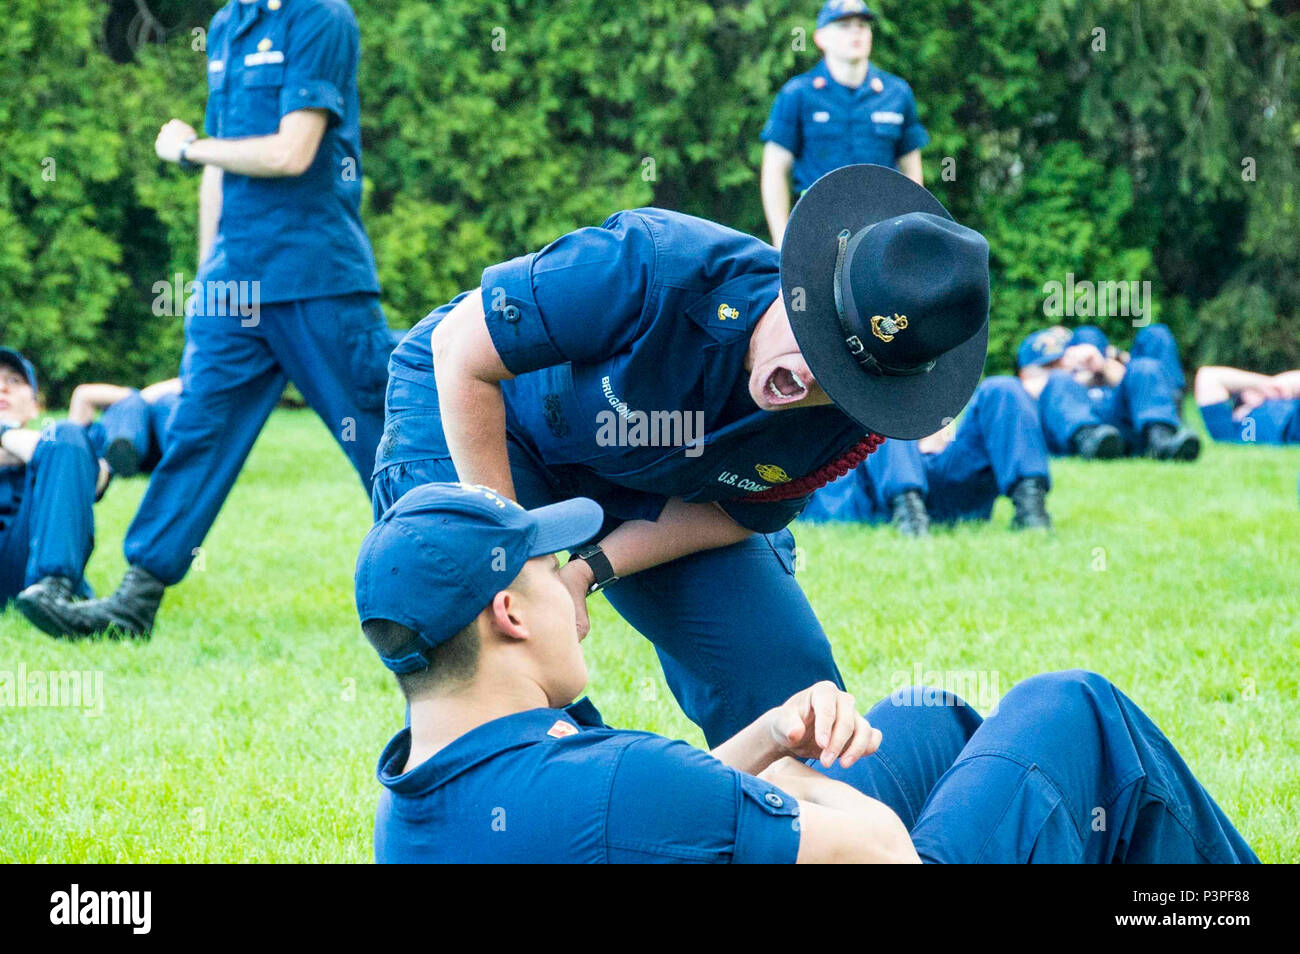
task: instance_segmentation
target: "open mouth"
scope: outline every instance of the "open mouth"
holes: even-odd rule
[[[784,367],[779,366],[771,372],[765,383],[764,393],[772,405],[784,405],[796,402],[804,398],[809,393],[807,385],[798,373]]]

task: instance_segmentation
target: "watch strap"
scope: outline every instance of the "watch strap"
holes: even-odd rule
[[[593,572],[594,580],[587,590],[589,595],[597,592],[618,579],[608,558],[598,544],[585,547],[575,552],[575,559],[582,559],[587,563]]]

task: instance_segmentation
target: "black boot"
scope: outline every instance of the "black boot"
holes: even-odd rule
[[[912,537],[923,537],[928,535],[929,517],[923,497],[919,491],[909,490],[896,495],[891,501],[892,519],[893,525],[901,535]]]
[[[1157,460],[1193,461],[1198,458],[1200,451],[1200,441],[1198,436],[1186,427],[1176,427],[1163,423],[1156,423],[1148,426],[1146,430],[1147,450],[1149,455]]]
[[[1124,452],[1124,441],[1119,431],[1111,425],[1103,424],[1080,428],[1071,439],[1079,457],[1100,460],[1119,458]]]
[[[69,638],[82,637],[105,633],[115,636],[148,637],[165,589],[164,584],[145,569],[133,566],[128,571],[116,591],[109,597],[94,600],[50,599],[42,602],[39,615],[26,614],[31,621],[50,635]]]
[[[1045,501],[1048,490],[1047,481],[1040,477],[1027,477],[1017,482],[1011,489],[1009,495],[1015,511],[1011,526],[1012,530],[1033,529],[1051,530],[1052,523],[1045,507]]]
[[[50,608],[62,604],[71,603],[79,599],[71,580],[61,576],[46,576],[30,586],[26,587],[14,600],[15,607],[35,626],[47,633],[53,633],[58,625],[50,615]]]
[[[110,442],[104,452],[104,458],[115,475],[124,478],[130,478],[140,473],[141,457],[133,443],[125,437],[119,437]]]

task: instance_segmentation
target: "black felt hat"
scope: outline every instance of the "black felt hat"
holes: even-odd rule
[[[796,203],[785,232],[781,252],[781,287],[792,328],[804,357],[821,387],[840,409],[868,430],[895,439],[918,439],[941,429],[959,413],[972,395],[982,373],[987,350],[989,302],[988,243],[980,233],[957,224],[931,193],[901,174],[883,166],[862,164],[835,169],[815,182]]]

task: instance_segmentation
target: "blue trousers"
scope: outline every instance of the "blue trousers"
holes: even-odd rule
[[[1131,455],[1145,449],[1144,429],[1155,422],[1177,427],[1179,423],[1178,395],[1185,383],[1172,333],[1163,325],[1151,325],[1138,331],[1124,377],[1117,386],[1089,388],[1079,383],[1066,371],[1052,372],[1039,398],[1040,417],[1048,448],[1055,455],[1073,454],[1072,438],[1083,427],[1110,424],[1119,430]]]
[[[1036,476],[1050,481],[1048,454],[1034,403],[1016,377],[998,376],[985,379],[976,390],[952,443],[939,453],[922,455],[918,442],[888,440],[852,472],[816,492],[801,518],[814,521],[841,520],[887,523],[891,516],[890,500],[906,490],[921,492],[932,519],[942,522],[989,519],[998,494],[1007,494],[1020,479]]]
[[[180,394],[167,394],[151,404],[145,401],[138,390],[105,409],[99,420],[87,426],[88,437],[97,456],[102,457],[109,444],[120,439],[128,440],[139,455],[141,472],[150,473],[161,459],[171,417],[180,400]]]
[[[703,730],[710,747],[726,740],[767,710],[817,681],[830,680],[843,687],[829,641],[795,577],[795,543],[789,529],[772,534],[754,535],[732,546],[695,553],[622,579],[602,591],[617,612],[654,645],[669,686],[685,714]],[[375,513],[381,513],[404,493],[425,482],[457,480],[456,471],[449,457],[393,463],[376,474],[374,492]],[[583,493],[558,487],[545,468],[516,441],[507,442],[516,495],[522,505],[531,509]],[[435,414],[425,419],[424,426],[441,426]],[[403,429],[418,425],[410,416],[402,421]],[[610,518],[601,535],[619,523]]]
[[[383,398],[392,339],[375,295],[357,294],[262,305],[257,322],[246,327],[240,315],[203,315],[201,295],[193,299],[186,321],[186,346],[181,366],[183,392],[170,420],[166,447],[126,537],[124,549],[128,562],[144,568],[169,585],[181,580],[219,511],[266,420],[277,403],[287,381],[293,381],[348,456],[368,491],[376,447],[383,428]]]
[[[11,515],[0,514],[0,606],[4,605],[26,587],[50,575],[66,577],[86,596],[92,595],[84,580],[84,570],[94,546],[93,506],[99,465],[82,426],[60,421],[38,444],[32,458],[24,468],[0,473],[0,480],[6,480],[9,486],[0,488],[0,496],[10,497]]]
[[[824,772],[891,806],[907,826],[921,859],[934,863],[1255,863],[1258,858],[1193,774],[1167,737],[1127,696],[1098,674],[1075,670],[1035,676],[1013,687],[986,720],[954,695],[928,688],[901,689],[871,709],[866,718],[883,733],[880,750],[846,770],[837,765]]]

